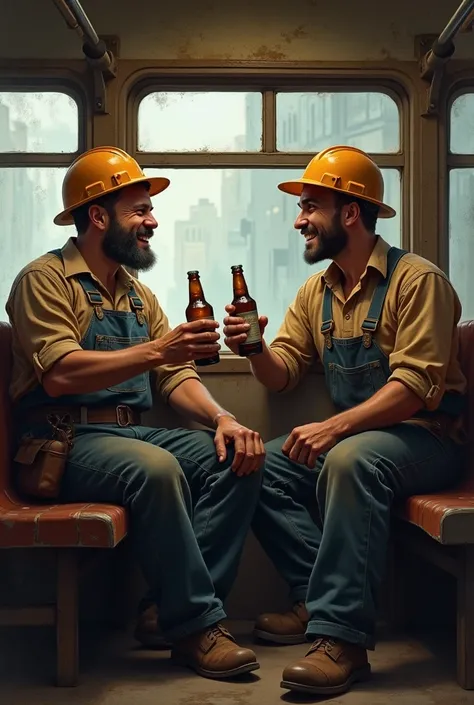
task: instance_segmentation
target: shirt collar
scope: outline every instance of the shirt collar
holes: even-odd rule
[[[361,277],[361,281],[364,278],[369,268],[377,270],[385,279],[387,272],[387,254],[390,248],[390,246],[381,236],[377,235],[377,239],[368,261],[365,269]],[[340,281],[341,275],[341,271],[338,265],[334,262],[332,262],[325,271],[323,276],[325,281],[330,288],[332,288]]]
[[[89,274],[95,278],[93,274],[81,254],[76,245],[76,237],[70,237],[66,243],[61,249],[63,259],[66,279],[80,274]],[[119,281],[129,288],[133,285],[133,278],[124,267],[120,266],[117,273]]]

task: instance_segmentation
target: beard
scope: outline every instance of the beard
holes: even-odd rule
[[[123,227],[117,220],[115,216],[111,216],[110,224],[102,243],[102,248],[105,255],[110,259],[119,264],[129,267],[138,271],[146,271],[152,268],[156,261],[156,256],[149,246],[145,247],[141,247],[138,243],[137,236],[153,236],[153,230],[142,226],[136,231],[130,231]]]
[[[346,232],[342,226],[340,220],[340,211],[336,211],[328,228],[321,227],[316,228],[310,224],[301,230],[302,235],[309,234],[316,235],[317,239],[309,243],[303,255],[305,262],[309,264],[315,264],[326,259],[334,259],[346,246],[348,237]]]

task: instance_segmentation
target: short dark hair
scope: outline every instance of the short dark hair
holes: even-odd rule
[[[119,190],[108,194],[88,202],[72,211],[71,212],[78,235],[82,235],[86,232],[90,222],[89,215],[89,208],[93,205],[99,205],[103,207],[112,218],[115,214],[115,205],[120,197],[120,188]]]
[[[371,232],[375,232],[379,211],[379,206],[368,201],[346,194],[340,193],[336,193],[336,206],[339,210],[343,206],[352,203],[356,203],[359,207],[361,220],[366,229]]]

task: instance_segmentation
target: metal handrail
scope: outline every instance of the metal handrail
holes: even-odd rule
[[[421,74],[422,78],[431,79],[436,71],[442,68],[454,53],[455,49],[453,40],[462,28],[466,26],[467,22],[474,10],[474,0],[464,0],[447,24],[445,28],[433,44],[432,48],[425,56],[422,61],[422,70]]]
[[[474,9],[474,0],[463,0],[463,1],[446,26],[438,38],[437,43],[441,47],[450,43],[462,28]]]
[[[112,52],[108,50],[104,41],[100,39],[85,12],[79,0],[52,0],[65,20],[69,28],[76,30],[83,40],[82,49],[86,59],[93,70],[94,78],[94,107],[97,112],[106,112],[106,107],[105,103],[106,95],[105,81],[115,77],[116,73],[116,61]]]

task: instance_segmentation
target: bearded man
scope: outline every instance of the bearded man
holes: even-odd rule
[[[170,180],[161,177],[147,178],[135,160],[116,147],[98,147],[79,156],[67,171],[63,185],[63,210],[53,221],[58,225],[76,224],[77,238],[29,263],[16,277],[6,306],[13,332],[13,372],[10,392],[15,412],[18,447],[17,462],[24,462],[24,447],[32,439],[51,438],[57,421],[72,425],[73,440],[58,491],[58,501],[113,503],[128,509],[130,533],[154,603],[158,607],[163,635],[173,646],[172,657],[208,678],[230,678],[259,668],[254,651],[240,648],[220,623],[225,616],[222,604],[232,585],[260,491],[264,447],[259,434],[243,426],[211,397],[198,377],[193,361],[215,355],[219,348],[216,321],[185,322],[172,330],[153,292],[124,268],[144,272],[156,262],[150,243],[157,225],[150,198],[167,188]],[[216,430],[208,431],[146,427],[140,415],[152,406],[151,372],[156,379],[157,388],[168,403],[184,417]],[[148,624],[144,609],[143,632]]]

